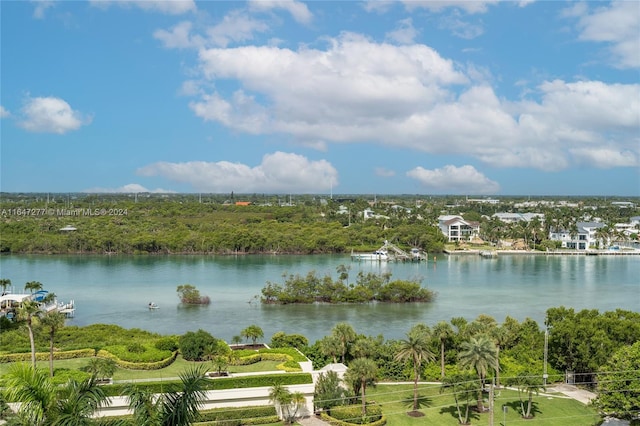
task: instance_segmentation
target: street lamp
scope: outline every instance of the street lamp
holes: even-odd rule
[[[503,421],[502,425],[505,426],[506,426],[506,414],[508,410],[508,406],[506,404],[502,406],[503,414]]]

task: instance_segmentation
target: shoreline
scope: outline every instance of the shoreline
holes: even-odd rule
[[[460,250],[449,250],[445,249],[442,253],[449,255],[481,255],[485,252],[490,252],[494,254],[493,258],[502,255],[525,255],[548,256],[615,256],[636,255],[640,255],[640,250],[636,249],[632,250],[597,250],[553,251],[521,250],[482,250],[478,249]]]

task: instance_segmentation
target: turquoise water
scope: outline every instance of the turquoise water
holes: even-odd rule
[[[480,314],[491,315],[501,323],[507,315],[522,320],[532,318],[542,325],[547,308],[563,305],[577,310],[585,308],[607,311],[618,308],[640,311],[640,256],[552,256],[502,255],[495,259],[486,259],[474,255],[438,256],[435,262],[381,264],[373,262],[352,262],[348,256],[233,256],[225,257],[203,256],[0,256],[0,278],[10,278],[17,291],[28,281],[40,281],[48,291],[55,292],[62,301],[75,300],[77,314],[68,324],[114,323],[128,328],[136,327],[165,334],[180,333],[201,328],[218,337],[229,340],[248,325],[257,324],[263,329],[267,339],[277,331],[303,334],[313,341],[327,335],[337,322],[347,321],[360,333],[371,335],[381,334],[386,338],[401,338],[417,321],[430,325],[459,316],[472,320]],[[354,281],[358,271],[392,272],[394,278],[419,278],[422,284],[437,293],[436,301],[426,304],[402,304],[261,306],[254,298],[268,281],[283,283],[282,273],[306,273],[314,269],[319,275],[330,274],[336,279],[336,269],[341,263],[350,267],[350,280]],[[194,285],[212,300],[211,305],[202,307],[184,307],[179,304],[175,287],[186,283]],[[146,306],[153,301],[161,307],[150,312]]]

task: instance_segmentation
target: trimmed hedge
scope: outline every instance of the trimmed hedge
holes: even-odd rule
[[[282,354],[290,356],[293,361],[300,362],[305,362],[309,360],[301,352],[294,348],[280,348],[270,349],[264,348],[257,351],[248,349],[234,350],[234,353],[240,358],[241,358],[258,354]],[[279,359],[270,359],[273,360],[281,360]],[[262,358],[267,360],[270,358]]]
[[[178,354],[178,351],[176,351],[169,357],[160,361],[154,362],[138,363],[134,362],[130,362],[122,360],[115,355],[103,349],[98,352],[96,356],[104,358],[113,359],[119,367],[126,369],[135,370],[156,370],[164,368],[168,366],[174,362]]]
[[[270,387],[277,383],[284,385],[293,385],[314,383],[310,373],[285,373],[283,374],[278,374],[236,377],[211,379],[207,383],[204,390],[221,390],[245,388],[258,387]],[[160,393],[165,392],[168,388],[180,383],[179,381],[167,381],[159,382],[155,381],[153,382],[140,382],[135,384],[136,387],[144,388],[153,393]],[[121,395],[127,383],[117,383],[119,384],[107,385],[102,387],[107,396],[117,396]]]
[[[202,411],[199,414],[198,422],[224,421],[225,420],[239,420],[251,418],[261,418],[273,416],[277,416],[275,407],[270,405],[271,406],[259,406],[235,408],[229,408],[227,407],[218,409]]]
[[[279,417],[276,415],[272,416],[252,418],[247,418],[240,420],[241,419],[215,421],[199,422],[194,423],[195,426],[228,426],[261,425],[277,423],[280,421]]]
[[[82,350],[58,351],[53,353],[54,360],[58,360],[73,359],[91,357],[95,355],[94,349],[80,349]],[[0,363],[17,362],[27,362],[31,360],[31,352],[21,353],[4,354],[0,355]],[[48,352],[36,352],[36,360],[41,361],[48,361],[50,353]]]
[[[237,358],[232,361],[232,365],[248,365],[263,361],[284,361],[277,366],[278,369],[288,372],[302,371],[299,362],[306,362],[307,358],[295,349],[289,348],[279,348],[277,349],[262,349],[258,351],[248,350],[240,350],[236,351]]]
[[[352,426],[355,424],[361,424],[359,423],[351,423],[339,420],[334,418],[324,413],[321,414],[321,419],[325,421],[334,426]],[[367,426],[382,426],[386,425],[387,421],[386,417],[382,416],[379,420],[369,423],[366,423]]]
[[[172,355],[172,351],[157,349],[156,347],[149,345],[145,345],[135,342],[134,342],[129,345],[112,345],[103,347],[102,350],[109,352],[123,361],[135,363],[152,363],[161,361],[167,359]]]
[[[349,405],[347,406],[340,406],[332,407],[330,417],[334,420],[336,420],[342,424],[365,424],[369,425],[377,422],[382,419],[382,410],[380,406],[374,405],[367,405],[367,413],[364,417],[362,414],[362,405]]]

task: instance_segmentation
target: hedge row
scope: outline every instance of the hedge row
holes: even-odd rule
[[[237,419],[231,420],[210,421],[204,422],[197,422],[193,424],[196,426],[233,426],[256,425],[263,425],[277,423],[280,421],[279,417],[276,415],[272,416],[252,418]]]
[[[95,355],[95,349],[80,349],[82,350],[58,351],[53,353],[54,360],[60,360],[82,358],[91,357]],[[0,354],[0,363],[17,362],[27,362],[31,360],[31,352],[26,353]],[[50,352],[36,352],[36,360],[41,361],[45,361],[49,360]]]
[[[109,352],[117,357],[122,361],[136,363],[148,363],[159,362],[165,360],[171,356],[173,351],[167,350],[160,350],[153,346],[133,343],[130,345],[113,345],[104,347],[101,349]],[[138,348],[139,351],[132,351],[133,348]]]
[[[294,373],[286,374],[278,374],[223,378],[216,378],[207,382],[205,390],[221,390],[245,388],[258,387],[269,387],[279,383],[283,385],[293,385],[313,383],[311,374],[307,373]],[[156,382],[140,382],[135,384],[136,387],[143,388],[153,393],[161,393],[166,392],[168,388],[180,383],[179,381],[168,381]],[[121,395],[127,383],[118,383],[120,384],[106,385],[102,388],[108,396],[116,396]]]
[[[282,354],[290,356],[293,361],[300,362],[304,362],[309,361],[303,353],[294,348],[280,348],[270,349],[264,348],[257,351],[248,349],[243,349],[234,351],[236,355],[240,358],[251,356],[257,354]]]
[[[284,353],[269,352],[265,353],[255,353],[232,360],[232,365],[249,365],[264,361],[284,361],[280,364],[276,368],[289,372],[301,371],[300,365],[294,359],[291,355]]]
[[[199,414],[199,422],[217,421],[224,420],[234,420],[250,418],[257,418],[262,417],[277,416],[276,409],[272,404],[267,406],[257,406],[234,408],[228,408],[228,407],[217,409],[202,411]]]
[[[169,357],[160,361],[155,362],[139,363],[131,362],[122,360],[117,356],[103,349],[98,351],[97,356],[114,360],[119,367],[132,370],[156,370],[164,368],[172,364],[175,360],[178,354],[178,351],[176,351]]]
[[[324,413],[321,414],[321,419],[334,426],[352,426],[356,424],[363,424],[361,423],[352,423],[339,420],[334,418]],[[386,417],[382,416],[380,419],[370,423],[366,423],[367,426],[382,426],[386,425],[387,421]]]
[[[331,409],[331,418],[336,421],[340,422],[340,424],[368,424],[366,425],[377,424],[382,418],[382,410],[380,406],[374,405],[367,405],[366,411],[368,411],[364,417],[362,414],[362,405],[348,405],[346,406],[336,406]]]

